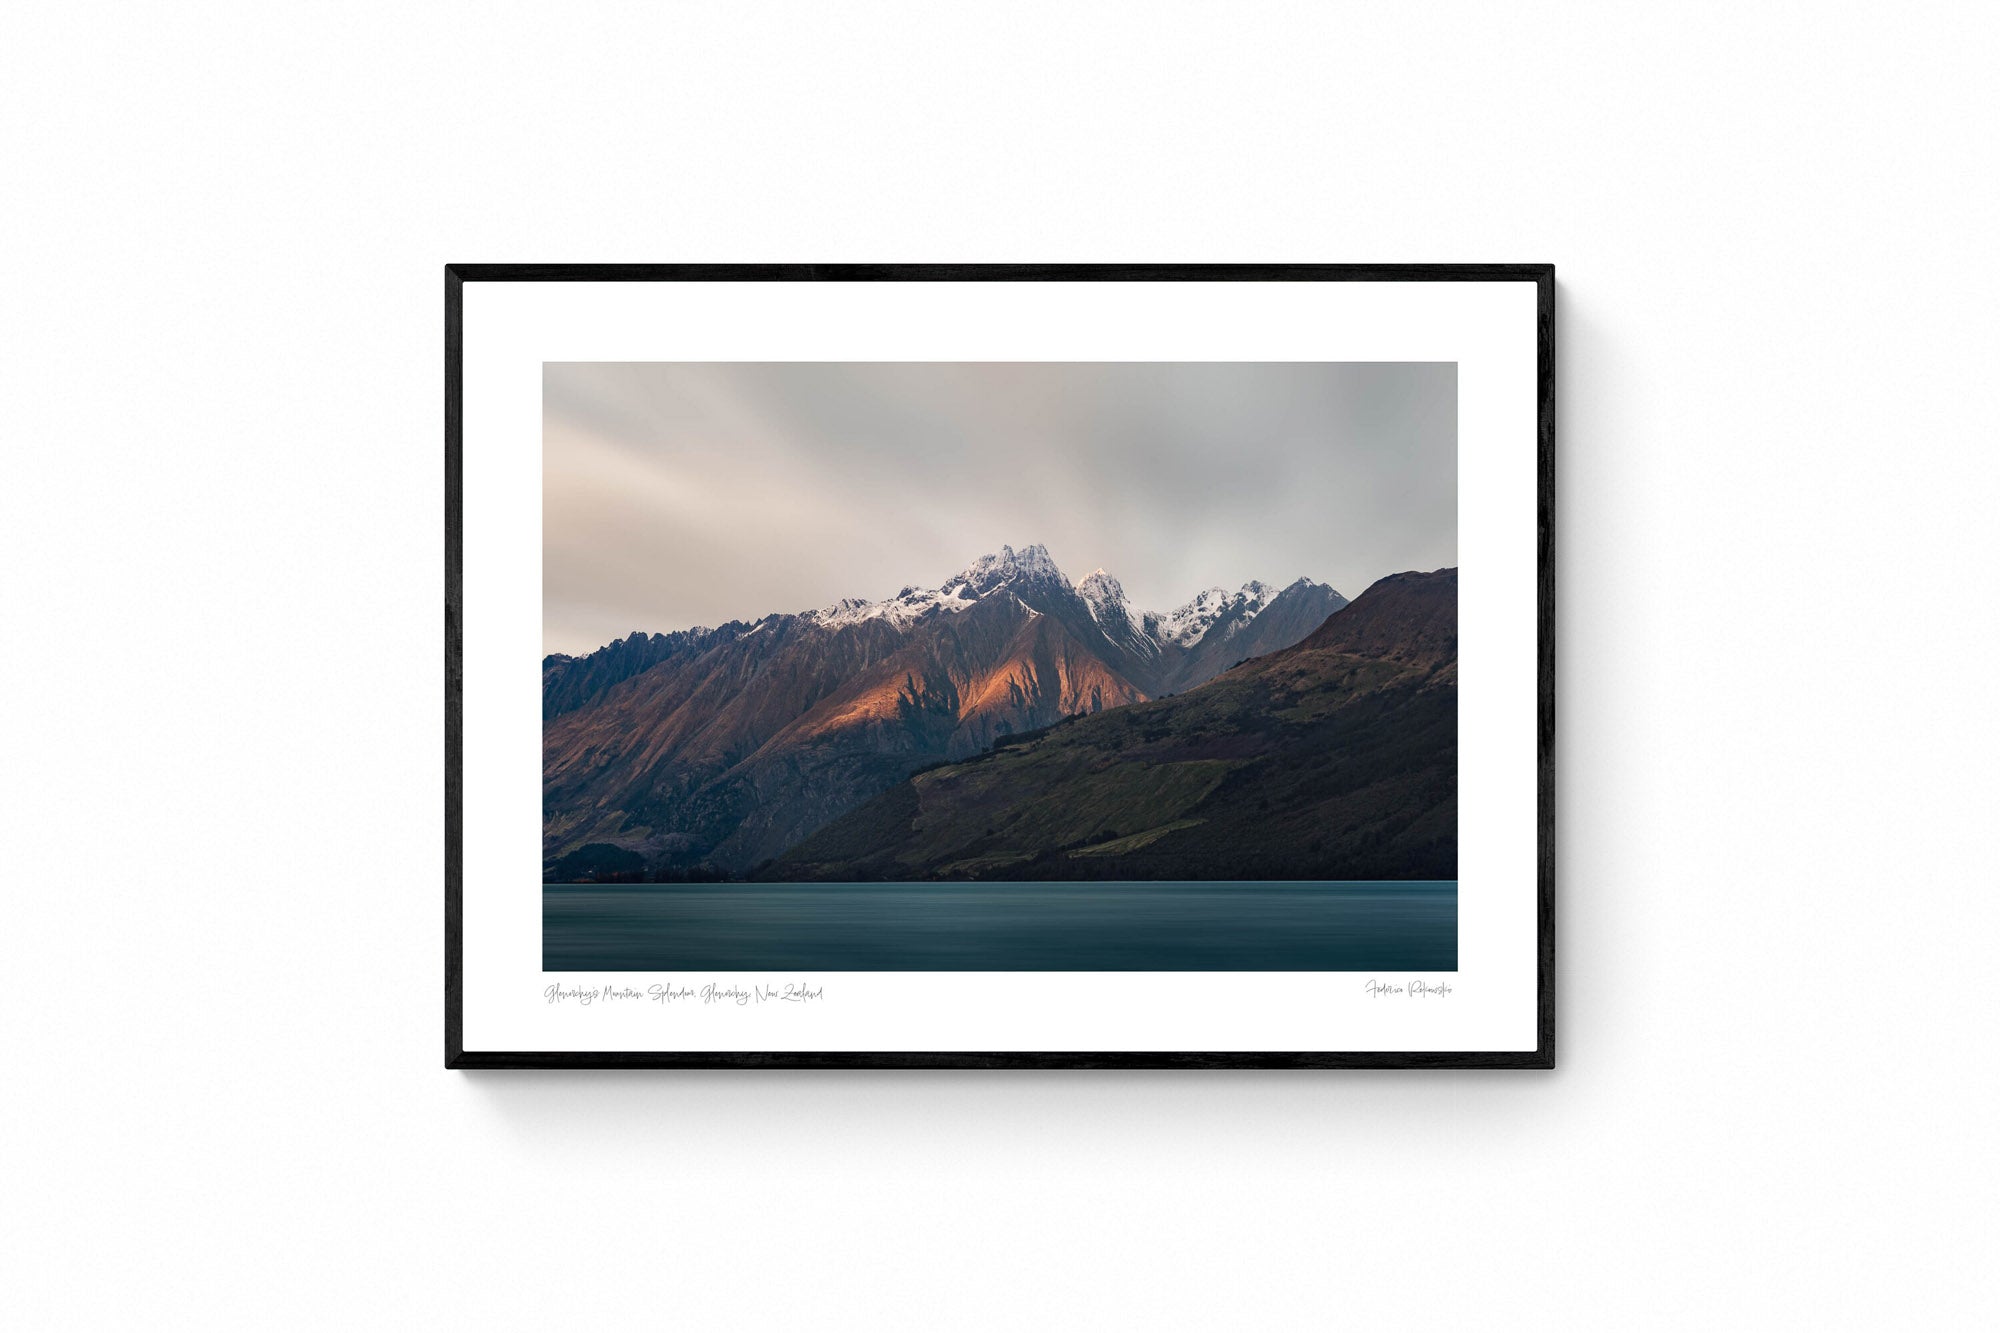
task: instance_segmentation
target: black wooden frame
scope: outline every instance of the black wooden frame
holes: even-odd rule
[[[1363,265],[1167,264],[780,265],[764,264],[451,264],[445,268],[445,861],[445,1065],[455,1069],[568,1068],[1553,1068],[1553,864],[1554,617],[1551,530],[1553,487],[1552,405],[1554,269],[1550,264],[1367,264]],[[477,282],[1044,281],[1533,282],[1538,290],[1538,672],[1537,1047],[1534,1051],[1386,1052],[466,1052],[462,1045],[462,420],[462,285]]]

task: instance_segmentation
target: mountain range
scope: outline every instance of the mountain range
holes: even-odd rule
[[[1126,709],[1198,689],[1246,660],[1260,660],[1316,634],[1348,601],[1325,584],[1302,578],[1280,589],[1260,582],[1206,590],[1164,615],[1133,608],[1116,579],[1102,569],[1072,583],[1039,544],[986,555],[935,588],[909,586],[884,601],[845,600],[824,608],[665,634],[634,634],[587,655],[544,658],[544,874],[549,880],[741,875],[787,854],[805,839],[924,769],[989,753],[995,746],[1071,719]]]
[[[1298,643],[1247,662],[1186,693],[1065,721],[1038,733],[1009,738],[973,759],[917,773],[799,842],[761,876],[780,880],[1075,879],[1156,880],[1456,879],[1456,570],[1385,577]]]

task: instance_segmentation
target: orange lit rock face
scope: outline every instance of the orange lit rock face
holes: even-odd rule
[[[1097,658],[1057,622],[1039,615],[1025,625],[1003,660],[981,677],[968,682],[952,749],[957,754],[972,753],[987,747],[999,735],[1033,729],[1075,714],[1087,714],[1144,700],[1148,696]]]

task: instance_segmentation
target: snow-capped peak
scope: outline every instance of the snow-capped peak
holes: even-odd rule
[[[1214,587],[1202,591],[1187,603],[1160,617],[1160,634],[1163,639],[1186,647],[1201,638],[1219,615],[1228,597],[1227,589]]]
[[[1213,587],[1202,591],[1186,604],[1160,618],[1160,635],[1164,639],[1188,648],[1198,642],[1220,623],[1226,622],[1223,635],[1229,636],[1265,609],[1280,591],[1258,580],[1251,580],[1234,594],[1221,587]]]
[[[1143,618],[1132,609],[1118,580],[1100,567],[1076,585],[1075,590],[1088,607],[1094,621],[1108,632],[1121,636],[1144,636]]]
[[[807,620],[834,629],[879,618],[902,627],[934,612],[951,613],[965,610],[980,598],[1004,588],[1031,582],[1053,582],[1067,587],[1067,581],[1044,547],[1037,543],[1018,550],[1004,544],[998,554],[987,554],[934,590],[906,586],[895,597],[875,602],[849,598],[804,615]]]
[[[1042,544],[1033,544],[1019,550],[1003,545],[998,553],[983,556],[945,585],[947,589],[962,583],[975,597],[1018,581],[1049,581],[1067,585],[1067,580]]]

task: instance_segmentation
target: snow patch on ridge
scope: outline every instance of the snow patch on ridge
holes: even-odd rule
[[[852,598],[844,599],[829,606],[805,613],[804,619],[827,628],[838,628],[878,619],[888,621],[901,629],[932,613],[951,613],[966,610],[975,599],[954,595],[950,592],[906,588],[895,597],[875,602]]]

